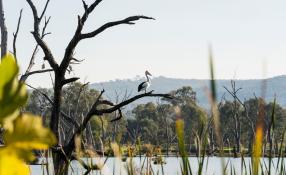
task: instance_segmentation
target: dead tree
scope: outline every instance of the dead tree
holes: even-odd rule
[[[231,80],[231,90],[230,90],[226,87],[224,87],[227,92],[233,97],[233,105],[232,116],[234,123],[234,127],[233,134],[235,139],[236,147],[236,152],[240,153],[241,136],[241,120],[239,112],[240,104],[238,101],[237,94],[242,88],[237,88],[236,86],[236,82],[233,80]]]
[[[242,88],[236,89],[235,84],[236,83],[232,81],[232,90],[230,90],[225,87],[224,87],[228,93],[232,96],[235,102],[235,106],[236,105],[240,104],[243,108],[244,114],[243,114],[246,119],[251,130],[249,145],[249,150],[251,150],[252,142],[252,141],[255,136],[255,124],[253,120],[251,118],[249,112],[249,107],[243,102],[242,101],[237,95],[237,92]],[[235,128],[236,131],[234,132],[236,133],[235,135],[237,146],[238,144],[238,140],[240,143],[240,136],[238,135],[239,133],[237,132],[240,127],[240,122],[237,120],[238,123],[234,125],[239,126]],[[237,117],[235,120],[238,119]],[[256,96],[255,97],[256,99]]]
[[[153,18],[141,15],[137,16],[131,16],[121,20],[109,22],[94,30],[87,33],[83,33],[84,26],[89,16],[102,1],[103,0],[94,0],[94,2],[89,5],[83,0],[82,2],[84,10],[83,14],[78,16],[77,26],[73,36],[66,48],[62,60],[58,63],[48,45],[41,36],[40,28],[40,24],[42,21],[48,6],[50,0],[46,1],[43,11],[39,13],[32,0],[26,0],[32,10],[34,22],[32,34],[34,38],[44,54],[44,58],[49,64],[54,74],[53,101],[50,128],[58,139],[60,138],[60,127],[59,122],[62,116],[61,111],[61,99],[63,86],[79,79],[78,77],[68,78],[68,80],[65,76],[72,61],[77,60],[73,57],[75,49],[80,41],[95,37],[104,31],[115,26],[124,24],[131,25],[135,24],[135,21],[142,19],[153,19]],[[67,175],[69,159],[72,159],[72,153],[75,147],[74,139],[77,135],[81,135],[86,128],[88,123],[92,116],[100,116],[117,111],[120,113],[120,109],[138,99],[145,97],[159,97],[172,98],[167,94],[153,94],[153,91],[143,94],[137,95],[118,104],[113,104],[112,102],[105,100],[100,100],[105,90],[103,90],[92,106],[90,110],[73,134],[73,137],[64,145],[60,142],[52,151],[55,173],[58,174],[62,173]],[[104,109],[99,108],[103,105],[109,106]]]
[[[7,51],[7,45],[8,35],[7,28],[5,22],[4,10],[3,6],[3,2],[4,1],[0,0],[0,21],[1,37],[1,58],[6,55]],[[3,131],[4,132],[3,128],[0,127],[0,144],[3,144],[2,135]],[[0,62],[1,64],[1,60],[0,58]]]
[[[8,33],[7,28],[5,23],[5,19],[4,12],[3,4],[2,0],[0,0],[0,20],[1,36],[1,57],[5,56],[7,52],[7,47]]]

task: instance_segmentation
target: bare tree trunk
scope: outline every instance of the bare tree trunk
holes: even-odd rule
[[[52,110],[51,118],[50,127],[54,133],[57,138],[59,138],[59,123],[60,111],[61,105],[62,91],[62,87],[60,79],[59,81],[59,76],[55,75],[55,79],[54,96],[54,104]],[[61,144],[60,142],[59,144]]]
[[[240,122],[238,117],[236,113],[235,116],[236,114],[235,119],[235,134],[236,150],[235,149],[236,153],[239,153],[240,152],[240,148],[241,138],[240,140],[241,136],[240,127]],[[235,108],[235,114],[237,109],[238,110],[239,109]]]
[[[5,19],[4,12],[3,4],[2,0],[0,0],[0,20],[1,36],[1,58],[6,55],[7,51],[7,45],[8,35],[7,28],[5,23]]]
[[[101,138],[103,143],[105,143],[105,133],[104,122],[102,118],[102,116],[99,116],[101,123]]]
[[[6,55],[7,51],[7,36],[8,34],[7,29],[5,23],[4,11],[3,4],[2,0],[0,0],[0,20],[1,36],[1,58],[2,58]],[[4,130],[1,127],[0,130],[0,144],[2,144],[3,143],[2,136]],[[1,64],[1,60],[0,58],[0,62]]]
[[[236,150],[234,150],[238,153],[240,152],[241,134],[241,123],[239,113],[239,104],[242,105],[243,105],[241,101],[239,99],[237,95],[237,93],[243,88],[236,88],[236,82],[233,80],[231,80],[231,90],[227,89],[229,88],[224,87],[225,89],[233,98],[234,105],[233,110],[233,118],[235,123],[234,134],[236,145]]]
[[[60,80],[58,74],[55,73],[55,77],[54,94],[54,105],[53,105],[51,118],[50,127],[53,132],[58,140],[59,143],[57,144],[59,145],[58,149],[54,150],[52,150],[52,154],[54,167],[55,174],[58,175],[65,173],[66,175],[68,172],[67,167],[68,167],[67,163],[69,163],[65,160],[68,158],[65,158],[63,153],[62,152],[60,135],[59,134],[59,121],[61,105],[62,89],[61,81]]]
[[[166,145],[167,143],[166,148],[166,154],[168,158],[169,154],[169,138],[168,125],[166,121],[166,140],[167,138],[166,142],[167,141]]]
[[[52,150],[52,154],[54,169],[55,175],[68,175],[69,162],[71,158],[71,153],[73,152],[64,151],[64,152],[59,148],[55,150]]]
[[[94,138],[92,132],[90,121],[87,126],[86,132],[87,142],[87,143],[90,148],[91,146],[93,150],[95,148],[94,145],[95,147]]]

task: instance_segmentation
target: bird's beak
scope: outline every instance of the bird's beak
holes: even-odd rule
[[[146,74],[152,76],[152,74],[147,71],[146,70]]]

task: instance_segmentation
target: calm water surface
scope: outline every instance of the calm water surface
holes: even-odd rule
[[[227,172],[227,174],[231,174],[230,166],[235,169],[236,174],[240,174],[245,173],[245,169],[242,171],[242,158],[228,158],[210,157],[205,159],[205,161],[203,170],[203,174],[210,175],[218,175],[222,174],[222,162],[224,159],[224,163],[228,165]],[[103,167],[101,171],[94,171],[89,174],[95,175],[99,174],[104,175],[127,175],[126,167],[128,163],[123,162],[116,158],[108,158],[107,162]],[[163,174],[162,171],[166,175],[180,175],[180,169],[181,159],[176,157],[169,157],[165,158],[166,162],[163,166],[159,165],[155,165],[151,161],[151,166],[154,174]],[[143,171],[147,169],[146,162],[147,164],[147,159],[143,158],[136,157],[132,159],[137,173],[135,173],[139,175],[144,163]],[[84,169],[75,161],[73,161],[71,166],[70,175],[81,175],[85,173]],[[39,165],[31,166],[32,175],[40,175],[47,174],[45,168]],[[197,174],[198,168],[198,158],[194,157],[190,157],[189,159],[191,167],[193,174]],[[101,164],[104,162],[105,158],[99,159],[83,159],[86,161],[91,161],[94,163]],[[276,174],[274,168],[277,164],[278,159],[274,158],[272,161],[272,174]],[[269,159],[265,158],[260,160],[262,163],[268,166],[268,160]],[[250,163],[250,158],[245,158],[246,167],[249,167]],[[284,157],[284,164],[286,167],[286,160]],[[127,159],[127,162],[131,160]]]

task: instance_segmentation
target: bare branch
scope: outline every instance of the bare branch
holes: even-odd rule
[[[52,69],[44,69],[46,70],[42,70],[32,71],[27,73],[21,76],[20,80],[21,82],[25,82],[26,80],[30,75],[42,73],[51,72],[54,70]]]
[[[87,20],[88,16],[95,8],[96,6],[97,8],[97,4],[98,6],[101,1],[102,3],[102,0],[95,0],[85,11],[85,12],[82,17],[81,20],[83,24],[86,20]],[[85,9],[87,6],[84,1],[82,2],[85,4],[84,7]]]
[[[145,16],[132,16],[127,18],[126,18],[122,20],[110,22],[107,23],[95,30],[89,33],[83,34],[81,34],[80,39],[83,39],[90,38],[94,37],[99,34],[105,30],[114,26],[124,24],[130,24],[128,25],[136,24],[132,21],[136,21],[142,19],[150,19],[154,20],[154,18]]]
[[[35,63],[34,64],[35,57],[38,51],[38,46],[40,45],[37,44],[34,49],[32,53],[32,56],[31,56],[29,64],[26,70],[24,75],[30,72],[30,71]],[[20,79],[21,81],[25,81],[25,79],[21,77]]]
[[[31,74],[30,72],[35,63],[34,64],[35,57],[38,51],[39,44],[37,44],[34,49],[31,57],[30,60],[29,64],[25,72],[25,74],[24,74],[20,77],[20,81],[25,82],[29,76],[36,73],[41,73],[48,72],[51,70],[49,69],[41,71],[33,71]],[[43,27],[41,35],[41,39],[42,39],[48,34],[50,33],[45,33],[47,27],[50,20],[50,16],[47,20],[47,18],[45,18],[45,22]]]
[[[88,7],[84,0],[83,2],[83,6],[84,4],[85,11],[82,17],[78,16],[78,23],[77,28],[73,37],[69,43],[66,49],[64,57],[60,65],[60,69],[64,74],[67,69],[69,64],[70,64],[71,58],[73,54],[75,48],[79,42],[80,40],[80,36],[84,25],[89,15],[102,0],[96,0]]]
[[[111,113],[137,100],[144,97],[165,97],[163,98],[173,99],[173,97],[169,94],[153,94],[153,91],[152,91],[142,94],[137,95],[116,105],[113,107],[107,109],[103,109],[99,110],[95,113],[98,113],[95,115],[101,115],[105,113]],[[91,113],[94,111],[90,111],[90,115],[94,115]]]
[[[80,101],[80,97],[82,93],[82,92],[84,89],[89,83],[90,82],[88,82],[84,84],[80,87],[77,98],[77,103],[75,109],[75,114],[77,114]]]
[[[233,98],[237,100],[239,104],[243,106],[247,120],[248,120],[251,127],[252,132],[253,134],[255,133],[255,129],[254,124],[250,117],[249,116],[247,106],[240,100],[236,94],[237,91],[234,91],[234,93],[232,92],[224,86],[224,88]],[[239,90],[241,89],[240,87]]]
[[[71,83],[78,80],[79,79],[81,78],[75,77],[72,78],[66,79],[62,81],[63,85],[70,83]]]
[[[82,0],[83,6],[85,10],[85,13],[87,11],[88,7],[88,6],[84,0]]]
[[[123,117],[121,109],[118,109],[119,116],[114,119],[110,120],[110,122],[114,122],[119,120]]]
[[[234,93],[230,91],[227,87],[223,86],[226,91],[235,99],[243,106],[244,105],[242,101],[237,97],[236,93],[237,91]],[[239,89],[241,89],[240,87]]]
[[[75,136],[79,135],[83,132],[92,116],[96,115],[100,116],[107,113],[111,113],[117,110],[120,112],[122,107],[123,107],[141,98],[146,97],[162,97],[172,99],[174,98],[169,94],[153,94],[153,91],[152,91],[142,94],[137,95],[118,104],[106,109],[97,109],[97,107],[101,104],[100,101],[100,100],[102,96],[105,91],[103,89],[101,92],[94,103],[92,107],[84,119],[82,123],[78,128],[74,134],[72,139],[70,141],[65,147],[66,150],[67,148],[69,152],[70,151],[74,149],[74,140]],[[122,114],[123,113],[119,114],[122,115]],[[118,119],[117,117],[116,120]]]
[[[71,61],[75,61],[75,62],[79,63],[84,61],[84,59],[82,59],[80,60],[73,57],[72,59],[71,57]]]
[[[49,97],[49,96],[38,89],[26,83],[25,82],[26,85],[39,93],[49,101],[52,106],[53,102]]]
[[[78,16],[78,25],[74,35],[67,47],[66,50],[64,57],[60,65],[60,70],[63,74],[66,72],[72,58],[73,53],[77,45],[82,39],[91,38],[102,32],[108,28],[121,24],[134,24],[133,21],[136,21],[140,19],[155,19],[150,17],[144,16],[132,16],[127,18],[123,20],[111,22],[107,23],[96,30],[92,32],[84,34],[82,34],[82,30],[85,23],[88,17],[88,16],[94,9],[102,0],[96,0],[88,7],[84,0],[83,4],[85,11],[82,17]]]
[[[39,23],[40,23],[37,10],[35,6],[31,0],[26,0],[28,3],[32,11],[34,19],[34,28],[35,32],[38,31],[39,31]]]
[[[104,89],[102,90],[101,91],[95,102],[92,107],[92,108],[96,108],[98,104],[99,103],[102,96],[105,91]]]
[[[77,132],[77,134],[81,133],[83,131],[91,117],[94,115],[98,115],[99,116],[107,113],[111,113],[117,110],[121,110],[119,109],[139,99],[145,97],[162,97],[172,99],[173,97],[169,94],[153,94],[153,91],[152,91],[142,94],[137,95],[120,103],[109,108],[103,109],[97,109],[97,107],[100,103],[99,104],[100,100],[99,99],[102,95],[103,91],[100,95],[99,97],[94,104],[88,113],[81,126]]]
[[[43,15],[46,10],[46,7],[44,9],[43,13],[42,13],[40,18],[39,18],[37,10],[35,6],[32,1],[33,0],[26,0],[28,3],[33,13],[34,21],[34,30],[30,33],[32,33],[37,43],[42,49],[45,55],[45,59],[48,60],[48,61],[50,65],[53,69],[54,71],[58,71],[58,67],[59,67],[55,60],[53,55],[51,51],[47,45],[43,40],[43,39],[40,35],[39,26]],[[46,6],[47,6],[49,0],[47,0]]]
[[[98,105],[105,105],[114,106],[114,105],[111,101],[105,100],[99,100]]]
[[[39,18],[40,22],[41,21],[47,9],[48,5],[50,1],[51,0],[47,0],[44,8]]]
[[[46,18],[45,16],[44,28],[43,26],[41,38],[42,40],[46,35],[51,34],[50,32],[46,33],[45,32],[49,22],[51,18],[51,17]]]
[[[6,55],[7,51],[7,47],[8,35],[7,26],[6,28],[5,20],[4,9],[2,0],[0,0],[0,20],[1,36],[1,58],[2,58]]]
[[[21,8],[20,13],[18,20],[16,31],[17,32],[13,33],[13,38],[14,36],[13,41],[13,53],[16,60],[17,60],[17,56],[16,43],[19,30],[22,16],[22,14],[23,8],[22,10]]]

